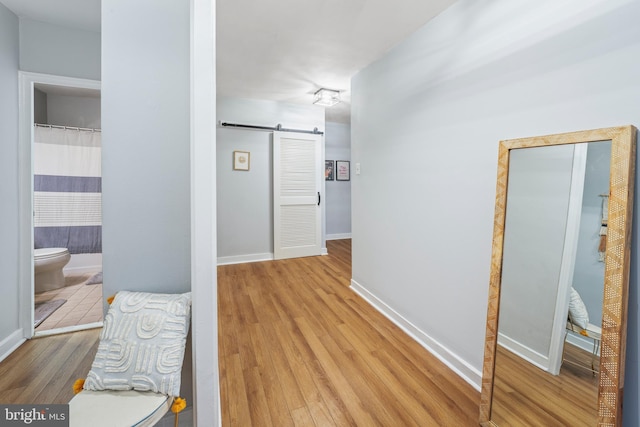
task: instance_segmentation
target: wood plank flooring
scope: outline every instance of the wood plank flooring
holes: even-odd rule
[[[351,275],[350,240],[328,242],[329,256],[219,267],[219,358],[223,426],[422,426],[477,426],[479,393],[420,346],[348,288]],[[72,384],[88,372],[96,350],[100,329],[33,339],[24,344],[0,364],[0,403],[66,403],[73,397]]]
[[[89,370],[97,349],[101,329],[93,329],[84,331],[33,339],[26,342],[0,363],[0,403],[7,404],[57,404],[68,403],[74,395],[72,388],[75,381],[79,378],[84,378]]]
[[[555,376],[543,371],[500,346],[497,347],[493,402],[491,419],[499,426],[512,426],[521,425],[521,420],[527,420],[527,425],[532,427],[597,426],[598,377],[590,371],[591,354],[570,344],[565,346],[565,357],[578,364],[563,363],[559,375]]]
[[[478,426],[479,393],[348,288],[351,276],[351,240],[327,241],[329,256],[224,266],[218,267],[219,313],[219,350],[223,426],[252,426]]]

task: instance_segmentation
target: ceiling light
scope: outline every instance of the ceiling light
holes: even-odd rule
[[[332,106],[340,102],[340,92],[338,91],[322,88],[315,93],[313,103],[317,105],[328,107]]]

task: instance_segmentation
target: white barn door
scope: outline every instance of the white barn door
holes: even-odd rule
[[[322,232],[321,209],[322,197],[321,193],[322,163],[322,135],[287,132],[273,132],[274,157],[273,161],[274,203],[274,259],[280,259],[321,255],[321,236]]]

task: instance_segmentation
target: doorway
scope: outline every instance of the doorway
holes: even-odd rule
[[[103,297],[102,291],[101,218],[101,161],[100,82],[89,80],[20,72],[20,219],[20,242],[21,324],[25,338],[74,331],[102,326]]]

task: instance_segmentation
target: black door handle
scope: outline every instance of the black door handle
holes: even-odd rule
[[[320,192],[316,193],[318,194],[318,200],[317,205],[320,206],[321,201],[321,197]]]

